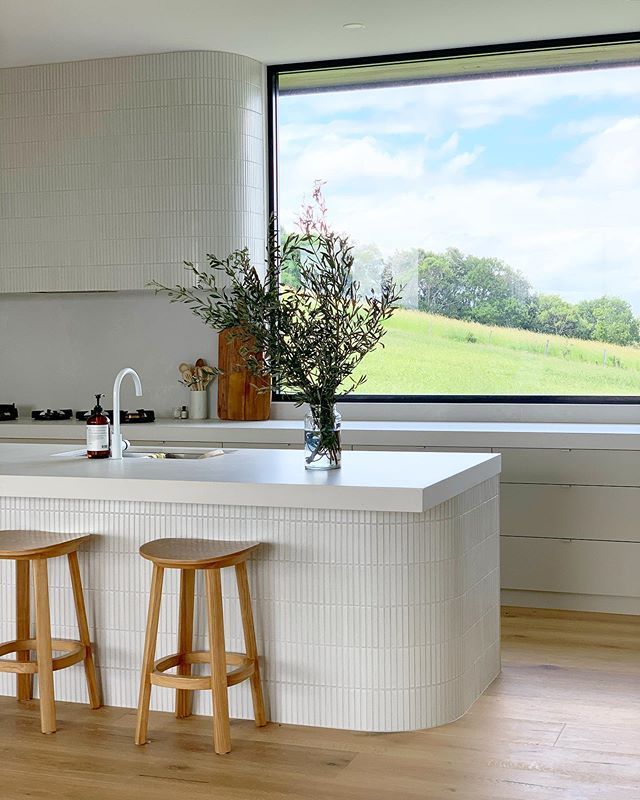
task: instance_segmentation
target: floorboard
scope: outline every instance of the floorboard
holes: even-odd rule
[[[11,698],[0,698],[0,797],[4,800],[52,798],[63,800],[125,800],[193,798],[276,800],[418,800],[640,800],[640,617],[508,608],[503,610],[503,672],[466,716],[454,723],[424,732],[371,734],[271,724],[260,730],[247,721],[232,722],[232,754],[223,757],[213,755],[210,719],[198,717],[178,721],[171,714],[151,713],[149,745],[138,749],[133,743],[134,711],[107,707],[94,712],[78,704],[57,703],[59,732],[49,737],[39,733],[37,700],[21,705]]]

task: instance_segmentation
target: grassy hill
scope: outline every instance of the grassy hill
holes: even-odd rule
[[[358,392],[365,394],[559,394],[582,395],[640,395],[640,348],[619,346],[465,322],[409,310],[399,310],[389,323],[384,347],[369,355],[361,367],[369,379]]]

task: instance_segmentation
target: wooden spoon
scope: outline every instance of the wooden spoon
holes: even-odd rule
[[[189,386],[192,382],[194,377],[193,373],[190,369],[186,369],[181,373],[183,382],[190,388]]]

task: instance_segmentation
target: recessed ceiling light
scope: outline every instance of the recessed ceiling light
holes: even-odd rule
[[[346,30],[360,30],[365,28],[366,27],[364,23],[358,22],[351,22],[349,23],[343,24],[343,28]]]

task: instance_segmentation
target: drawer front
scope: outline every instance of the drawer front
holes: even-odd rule
[[[366,445],[354,444],[349,448],[355,451],[369,451],[410,452],[424,452],[426,448],[422,446],[407,446],[385,445]]]
[[[514,537],[532,537],[640,542],[640,489],[634,488],[501,484],[501,534]]]
[[[502,456],[502,481],[509,483],[569,484],[603,486],[629,486],[640,487],[640,452],[620,450],[577,450],[494,448],[494,452],[500,452]]]
[[[566,540],[501,537],[501,587],[507,589],[598,595],[640,597],[640,544],[627,542],[572,541]]]
[[[430,452],[439,452],[482,453],[491,453],[492,449],[489,447],[481,448],[483,447],[459,447],[437,446],[427,446],[423,449]]]

